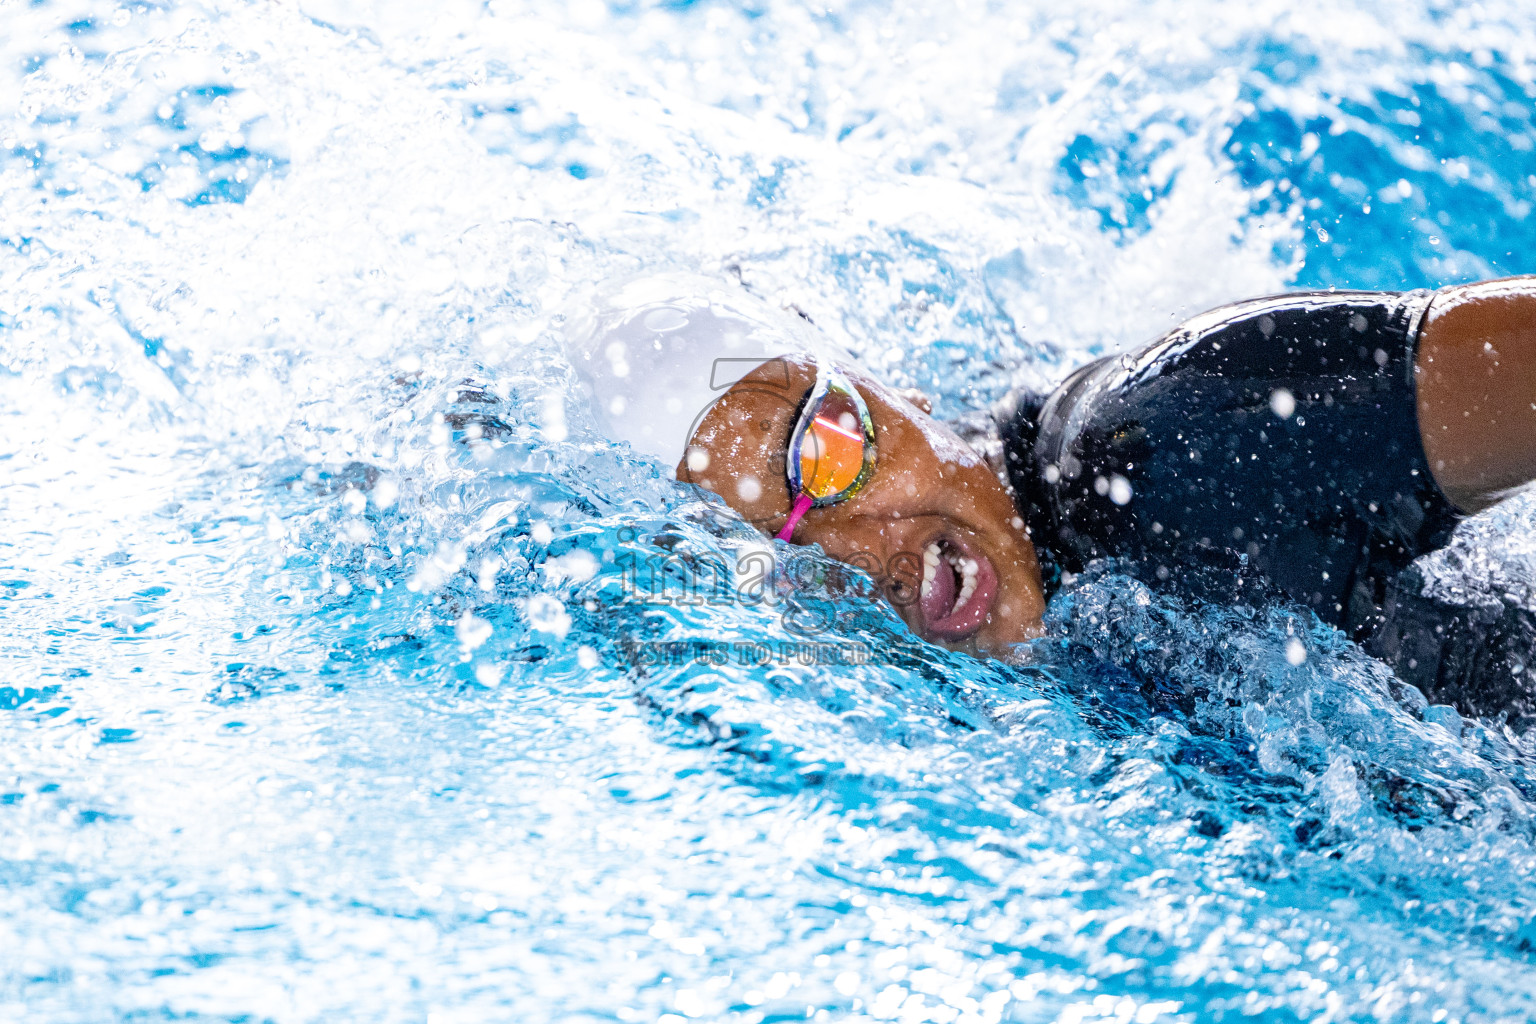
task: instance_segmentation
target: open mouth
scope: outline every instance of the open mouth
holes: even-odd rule
[[[986,556],[965,541],[946,536],[933,539],[925,548],[923,555],[923,576],[918,605],[926,632],[932,636],[948,640],[961,640],[976,632],[986,621],[997,592],[997,575]]]

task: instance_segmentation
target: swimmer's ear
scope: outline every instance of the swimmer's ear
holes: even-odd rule
[[[925,414],[932,415],[933,400],[924,392],[919,389],[910,388],[906,389],[898,389],[896,393]]]

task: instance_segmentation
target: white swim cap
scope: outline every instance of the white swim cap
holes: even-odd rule
[[[730,386],[768,360],[792,354],[808,354],[845,361],[847,357],[798,316],[772,308],[733,284],[693,275],[661,275],[634,280],[574,311],[566,321],[567,353],[579,377],[591,393],[595,420],[608,436],[674,467],[681,459],[698,421]]]

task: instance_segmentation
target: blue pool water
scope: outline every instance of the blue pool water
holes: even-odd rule
[[[594,432],[561,348],[558,320],[586,291],[645,269],[703,270],[798,307],[899,383],[928,387],[947,416],[1147,337],[1214,303],[1295,286],[1420,287],[1534,269],[1536,31],[1520,3],[957,3],[635,2],[62,2],[0,3],[0,1020],[23,1021],[892,1021],[1525,1021],[1536,1012],[1536,748],[1520,731],[1430,705],[1357,647],[1295,608],[1156,593],[1107,566],[1057,597],[1026,665],[983,664],[925,645],[808,550],[792,553],[779,585],[739,589],[760,541],[725,512]],[[1536,505],[1512,503],[1473,523],[1422,571],[1446,600],[1536,606]]]

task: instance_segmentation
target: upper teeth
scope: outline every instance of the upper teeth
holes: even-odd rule
[[[948,614],[952,615],[964,607],[975,591],[977,584],[978,564],[974,559],[963,557],[954,561],[961,574],[961,585],[953,607]],[[923,559],[924,564],[923,577],[920,589],[921,597],[925,598],[929,595],[943,557],[940,542],[932,542],[925,548]]]
[[[924,554],[924,571],[921,592],[922,596],[926,597],[931,589],[931,585],[935,578],[940,559],[940,545],[935,541],[926,547]]]

